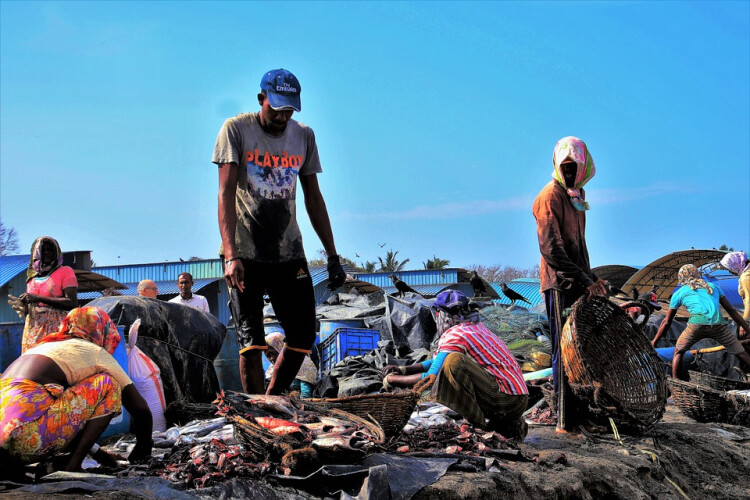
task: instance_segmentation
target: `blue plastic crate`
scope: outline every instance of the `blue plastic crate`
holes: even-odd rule
[[[342,327],[335,330],[334,333],[320,343],[318,347],[320,358],[320,369],[321,373],[329,372],[338,362],[347,357],[362,355],[376,348],[377,343],[380,339],[380,335],[379,330],[372,329],[352,328]]]

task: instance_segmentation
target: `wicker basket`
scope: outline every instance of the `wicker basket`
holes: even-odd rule
[[[728,404],[731,405],[732,417],[729,423],[737,425],[741,425],[746,427],[750,427],[750,394],[733,392],[726,392],[725,397]]]
[[[721,391],[738,390],[743,390],[750,389],[750,382],[733,380],[707,373],[694,371],[690,370],[689,373],[690,381],[697,384]]]
[[[411,390],[399,392],[375,394],[369,394],[338,398],[318,398],[301,401],[309,401],[316,405],[343,410],[365,419],[373,419],[381,426],[387,438],[397,437],[402,431],[414,410],[417,402],[423,391],[427,390],[434,380],[434,375],[424,379]]]
[[[675,403],[685,415],[699,422],[728,422],[728,414],[733,414],[735,410],[729,408],[728,402],[724,396],[724,392],[707,386],[698,384],[694,382],[690,382],[669,378],[668,385],[673,397]]]
[[[619,425],[637,430],[646,430],[660,420],[666,405],[666,378],[658,356],[645,335],[635,327],[623,310],[603,297],[580,298],[574,305],[561,334],[561,354],[569,384],[574,394],[586,405],[593,416],[610,417]]]

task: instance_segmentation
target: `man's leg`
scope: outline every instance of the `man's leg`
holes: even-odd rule
[[[258,349],[254,349],[240,353],[239,364],[239,370],[243,391],[248,394],[263,394],[265,391],[265,384],[264,373],[262,367],[262,351]]]
[[[710,329],[711,337],[724,346],[725,346],[728,352],[738,357],[738,358],[744,366],[746,372],[750,371],[750,357],[743,346],[739,341],[736,336],[731,330],[728,325],[725,324],[721,325],[713,325]]]
[[[263,324],[263,299],[264,289],[262,271],[258,266],[243,258],[242,263],[245,270],[245,288],[243,294],[233,287],[229,289],[230,309],[235,325],[235,331],[239,347],[239,372],[243,390],[246,394],[263,394],[265,391],[264,374],[262,366],[262,352],[267,349]]]
[[[315,300],[313,286],[307,264],[303,259],[274,265],[273,279],[268,279],[268,292],[277,317],[285,333],[285,345],[276,362],[273,376],[266,392],[270,395],[280,394],[287,390],[298,373],[306,355],[310,354],[315,338]]]
[[[682,363],[684,355],[695,343],[706,337],[706,330],[703,326],[692,323],[688,324],[676,341],[672,363],[672,374],[673,378],[678,379],[687,380],[687,377],[681,377],[682,373]]]
[[[475,386],[478,379],[482,379],[481,374],[473,373],[469,367],[469,356],[461,353],[451,353],[445,359],[436,382],[436,401],[454,410],[475,426],[485,426],[485,415],[480,407]],[[497,388],[497,383],[492,377],[492,381]],[[480,370],[487,371],[474,363]]]

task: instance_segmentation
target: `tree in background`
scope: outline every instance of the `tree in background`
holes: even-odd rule
[[[360,268],[363,272],[368,273],[374,273],[376,270],[377,263],[375,262],[367,261],[365,262],[360,264]]]
[[[392,249],[387,252],[385,259],[378,257],[380,263],[380,267],[379,271],[384,272],[394,272],[403,270],[404,266],[408,263],[410,259],[408,258],[402,261],[398,261],[396,257],[399,251],[393,251]]]
[[[308,265],[311,267],[327,267],[327,254],[324,249],[318,249],[317,253],[316,251],[317,258],[308,261]],[[347,266],[354,270],[359,272],[362,271],[362,268],[356,264],[353,260],[343,256],[339,256],[342,265]]]
[[[492,266],[472,265],[467,268],[476,272],[483,278],[490,283],[505,282],[520,278],[540,278],[539,264],[530,268],[524,269],[513,266],[504,266],[496,265]]]
[[[423,262],[424,270],[434,270],[445,269],[449,265],[450,261],[446,259],[437,258],[436,256],[432,256],[434,257],[426,262]]]
[[[14,228],[5,226],[0,219],[0,256],[11,255],[17,253],[18,249],[20,248],[17,234]]]
[[[735,250],[731,247],[729,247],[725,244],[722,244],[718,249],[718,250],[727,252],[731,252]]]

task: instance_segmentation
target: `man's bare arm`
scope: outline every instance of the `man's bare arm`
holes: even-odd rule
[[[225,279],[229,287],[236,287],[241,293],[244,289],[244,268],[240,260],[235,260],[238,256],[235,239],[237,219],[236,208],[236,192],[238,172],[238,166],[234,163],[227,163],[218,165],[219,173],[218,218],[220,231],[226,264],[225,269]]]

